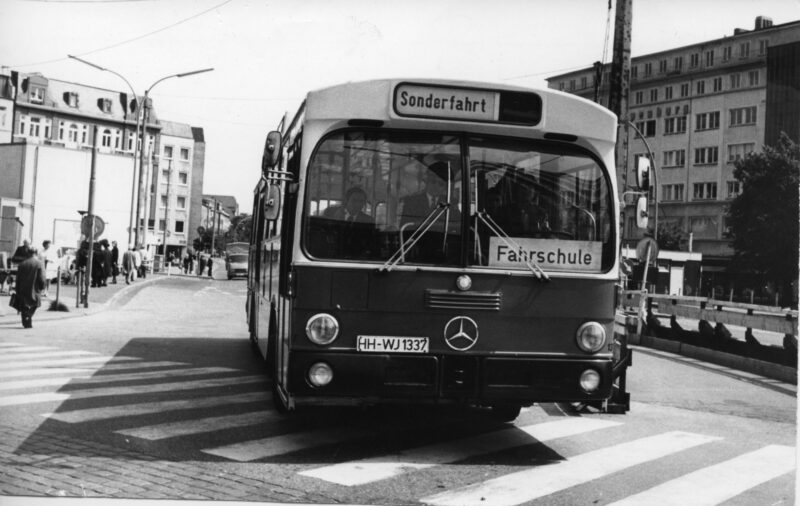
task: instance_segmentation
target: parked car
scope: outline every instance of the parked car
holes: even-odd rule
[[[227,272],[227,276],[229,280],[235,277],[247,277],[249,252],[249,244],[242,242],[234,242],[236,243],[231,243],[226,246],[225,265]]]

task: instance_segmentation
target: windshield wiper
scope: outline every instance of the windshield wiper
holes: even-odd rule
[[[394,268],[398,263],[405,261],[405,253],[417,243],[421,238],[435,223],[441,216],[449,211],[450,204],[446,202],[440,202],[435,208],[431,210],[419,226],[407,239],[403,240],[403,231],[405,227],[412,224],[405,224],[400,232],[401,243],[399,247],[391,257],[379,268],[379,272],[388,272]]]
[[[514,251],[522,251],[522,246],[512,238],[484,211],[477,211],[476,216],[489,228],[491,232],[498,236],[508,247]],[[520,255],[524,263],[536,278],[538,280],[544,282],[551,279],[538,264],[529,259],[527,255]]]

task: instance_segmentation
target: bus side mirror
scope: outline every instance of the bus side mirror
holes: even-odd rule
[[[281,193],[279,185],[270,185],[264,200],[264,219],[272,221],[277,219],[280,212],[281,202]]]
[[[636,208],[636,220],[637,228],[642,229],[646,229],[648,225],[648,200],[646,196],[643,195],[638,198]]]
[[[649,158],[642,156],[638,158],[636,170],[636,174],[637,184],[640,189],[644,191],[648,191],[650,187],[650,177],[651,163]]]
[[[281,148],[281,133],[277,131],[272,131],[267,136],[262,161],[262,173],[266,176],[268,170],[273,168],[277,165],[280,158]]]

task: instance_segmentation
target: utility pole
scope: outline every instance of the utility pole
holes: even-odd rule
[[[89,289],[92,275],[92,271],[95,229],[94,201],[95,197],[96,169],[97,147],[98,127],[94,124],[93,131],[93,136],[91,158],[89,190],[87,213],[90,225],[90,233],[89,233],[87,262],[85,280],[85,292],[84,290],[85,297],[83,301],[84,308],[88,308]]]
[[[628,105],[630,82],[631,29],[632,23],[632,0],[617,0],[615,16],[615,22],[612,63],[611,65],[610,84],[609,109],[618,116],[618,135],[615,153],[615,157],[618,174],[618,182],[622,193],[625,189],[627,181],[628,133]]]
[[[162,239],[163,252],[163,261],[167,272],[169,273],[169,268],[167,265],[167,234],[169,223],[169,209],[170,197],[171,179],[172,159],[168,160],[167,183],[165,213],[165,222]]]

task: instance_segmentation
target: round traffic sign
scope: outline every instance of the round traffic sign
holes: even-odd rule
[[[99,216],[95,215],[94,218],[94,234],[93,239],[96,239],[101,236],[104,231],[105,223]],[[88,215],[84,215],[81,221],[81,231],[84,236],[89,237],[92,233],[91,223],[90,219],[90,215],[86,214]]]
[[[652,263],[658,258],[659,248],[656,241],[651,237],[644,237],[637,243],[636,250],[636,254],[637,258],[640,262],[644,262],[648,261],[648,252],[649,254],[649,262]]]

